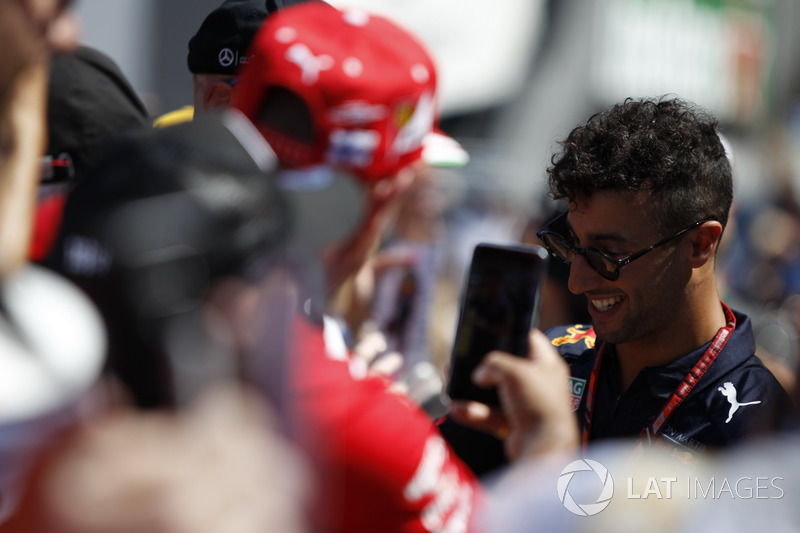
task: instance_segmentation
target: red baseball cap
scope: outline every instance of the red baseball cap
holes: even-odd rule
[[[358,9],[339,10],[324,2],[308,2],[280,10],[269,17],[261,27],[251,46],[251,59],[243,66],[233,104],[253,122],[275,151],[282,166],[292,168],[323,164],[346,169],[369,181],[394,175],[402,168],[420,159],[437,166],[463,166],[470,160],[462,147],[437,129],[436,68],[425,47],[411,34],[386,18]]]

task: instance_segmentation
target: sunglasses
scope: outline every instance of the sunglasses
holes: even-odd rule
[[[589,247],[576,247],[567,237],[549,228],[561,223],[567,231],[566,219],[567,211],[552,219],[536,234],[544,244],[549,253],[555,258],[567,264],[571,264],[577,255],[582,255],[592,269],[605,279],[615,282],[619,277],[621,268],[658,247],[663,245],[708,221],[718,220],[714,217],[709,217],[694,223],[672,235],[657,242],[646,248],[620,259],[616,259],[595,248]]]

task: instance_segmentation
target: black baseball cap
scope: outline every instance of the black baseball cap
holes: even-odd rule
[[[270,14],[280,9],[306,0],[226,0],[207,16],[196,33],[189,41],[187,62],[189,70],[194,74],[209,74],[234,75],[240,65],[247,62],[249,45],[264,19]]]

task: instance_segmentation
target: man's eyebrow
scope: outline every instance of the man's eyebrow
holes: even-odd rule
[[[613,232],[590,232],[586,239],[588,241],[598,241],[620,243],[632,243],[630,239],[619,233]],[[565,216],[565,224],[569,233],[573,238],[577,236],[567,218]]]
[[[591,233],[588,235],[588,239],[594,241],[603,241],[624,243],[631,242],[628,238],[618,233],[607,232],[607,233],[599,233]]]

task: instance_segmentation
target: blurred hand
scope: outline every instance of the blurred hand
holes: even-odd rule
[[[367,332],[353,349],[353,356],[364,364],[368,376],[385,378],[390,384],[390,391],[402,394],[407,393],[407,388],[403,383],[394,382],[394,376],[399,372],[403,365],[403,356],[397,351],[387,352],[387,342],[382,332],[376,330]]]
[[[45,153],[47,140],[47,95],[51,52],[55,50],[67,51],[76,44],[77,30],[74,18],[63,7],[68,3],[52,0],[0,1],[0,47],[3,51],[3,59],[0,63],[0,177],[0,265],[0,278],[10,277],[25,264],[30,243],[36,194],[41,172],[40,157]]]
[[[570,407],[568,381],[570,374],[568,365],[551,345],[548,338],[538,330],[533,330],[529,338],[529,358],[522,358],[498,351],[489,353],[473,374],[473,380],[477,385],[485,387],[497,386],[502,410],[495,410],[482,403],[467,401],[454,401],[449,415],[458,422],[504,439],[506,453],[511,460],[554,452],[568,452],[577,449],[579,442],[578,426]]]
[[[390,248],[372,254],[369,258],[348,281],[342,285],[333,300],[333,310],[332,314],[344,317],[352,330],[358,331],[369,321],[372,314],[377,280],[389,270],[394,267],[412,267],[418,259],[416,254],[408,250],[401,250]]]

